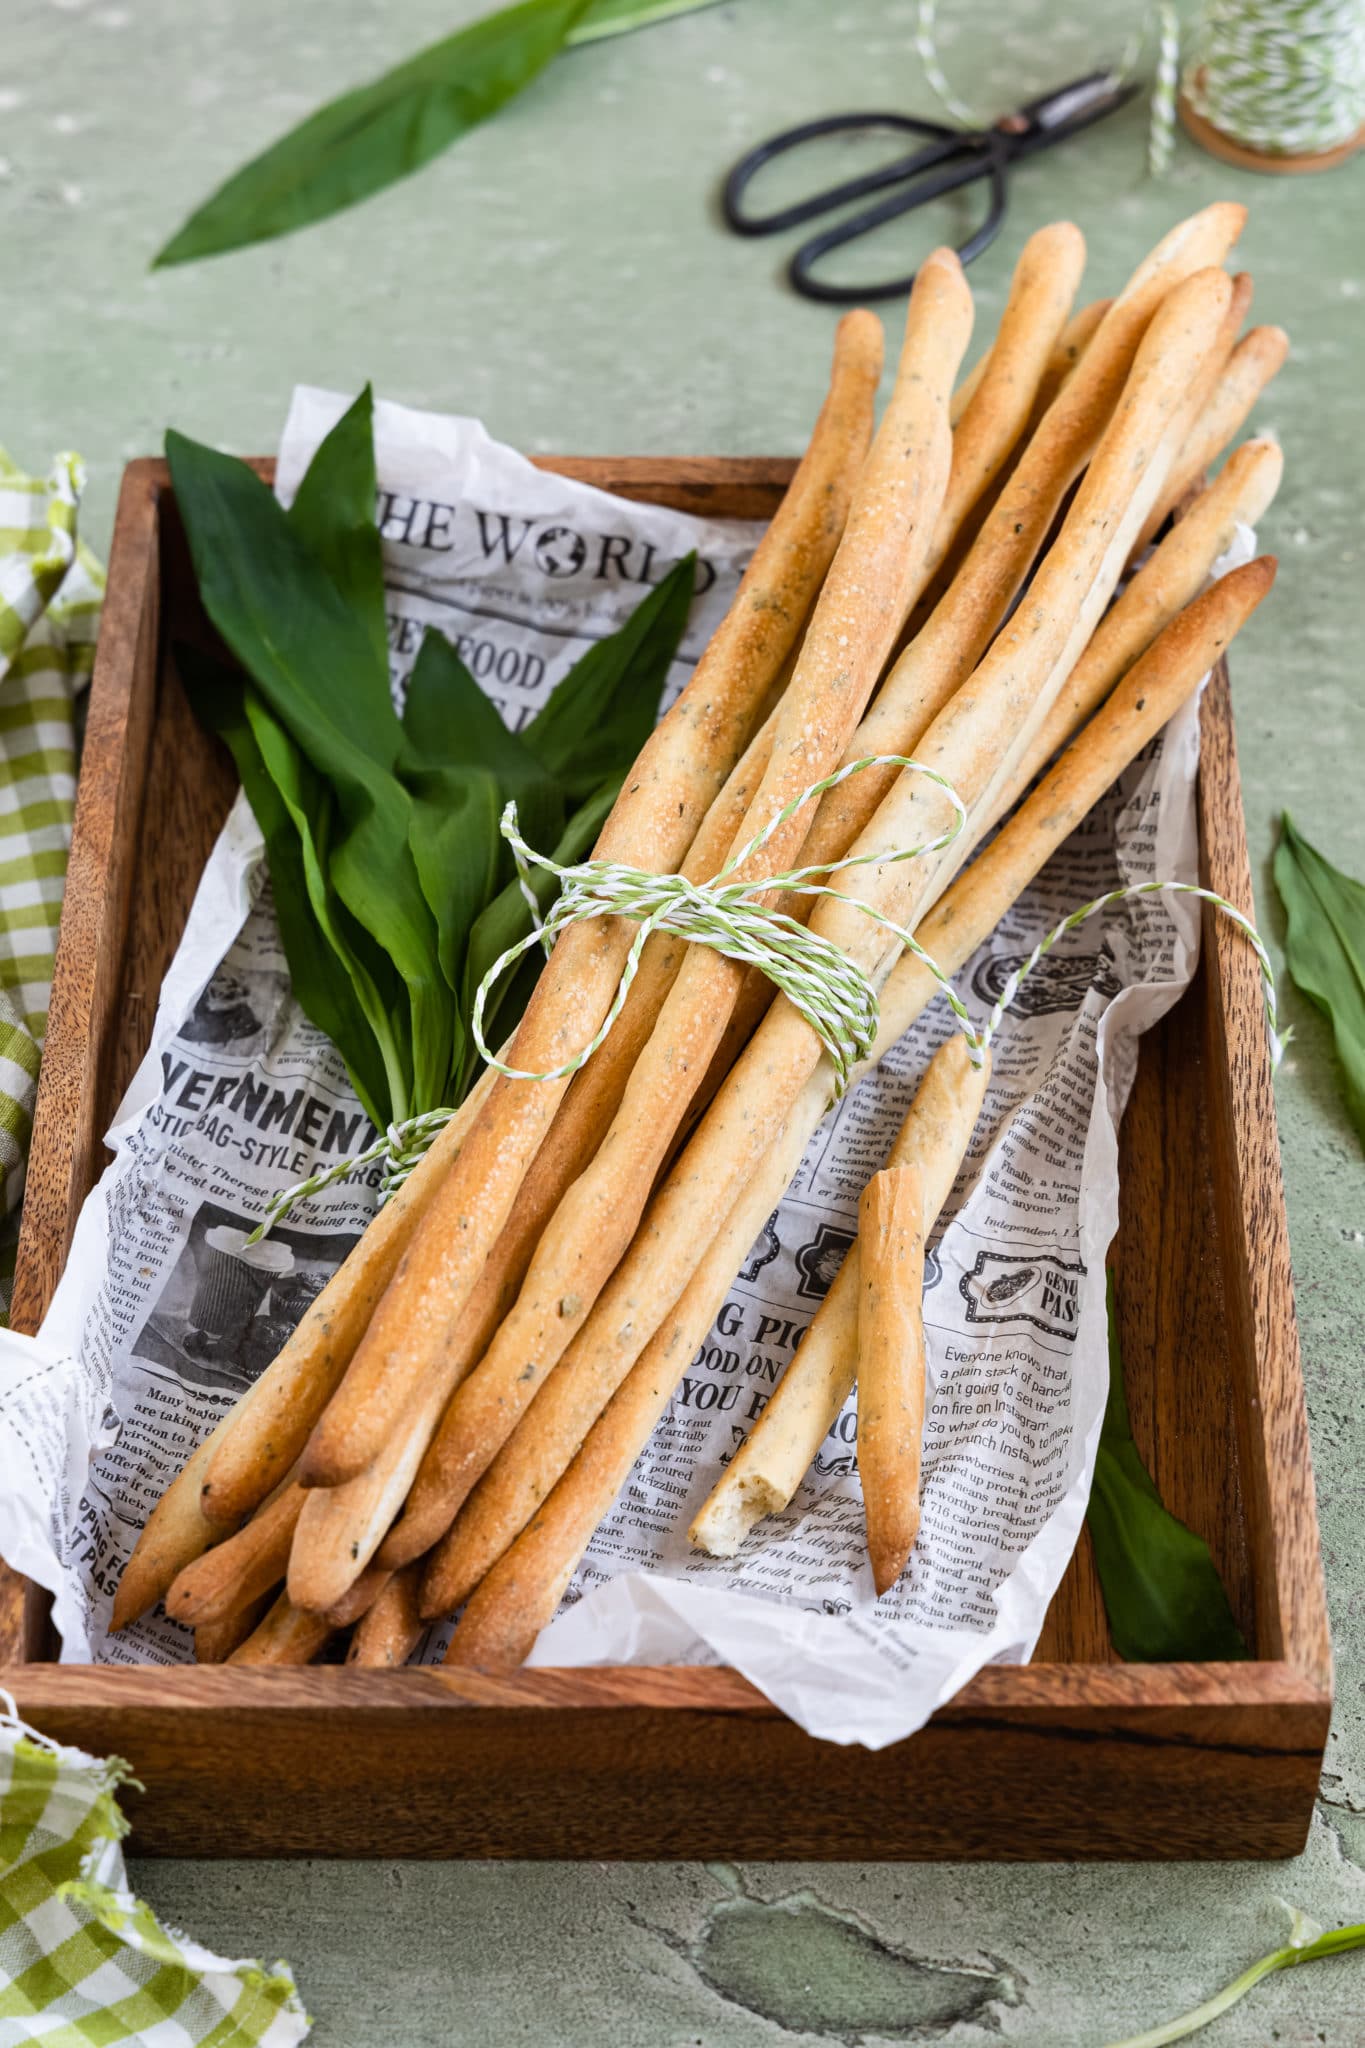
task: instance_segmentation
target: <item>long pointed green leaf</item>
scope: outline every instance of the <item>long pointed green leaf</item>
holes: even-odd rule
[[[386,670],[376,688],[375,653],[363,622],[348,606],[265,486],[242,463],[170,433],[166,448],[203,603],[213,623],[305,757],[335,792],[340,823],[329,861],[331,882],[352,915],[389,955],[405,987],[410,1014],[414,1100],[397,1108],[399,1116],[439,1105],[450,1074],[455,1000],[440,968],[435,923],[421,886],[410,844],[412,801],[392,771],[405,739],[389,695]]]
[[[719,0],[593,0],[585,15],[566,39],[572,45],[580,45],[621,35],[717,4]]]
[[[686,626],[695,587],[695,555],[688,555],[643,599],[622,627],[587,650],[520,734],[525,746],[562,785],[571,803],[586,801],[611,774],[621,775],[637,755],[657,720],[660,697]]]
[[[376,675],[388,689],[388,649],[382,547],[375,515],[377,484],[374,454],[372,390],[368,384],[316,449],[287,515],[290,526],[326,572],[345,601],[365,627],[375,658]]]
[[[1365,1144],[1365,885],[1336,869],[1298,832],[1287,812],[1282,819],[1282,837],[1274,858],[1273,876],[1287,916],[1286,956],[1295,985],[1326,1013],[1332,1026],[1348,1110],[1359,1137]]]
[[[298,827],[298,810],[286,802],[266,762],[246,706],[248,692],[242,675],[199,649],[177,645],[177,665],[196,717],[227,744],[266,844],[277,920],[294,992],[306,1014],[340,1050],[363,1108],[380,1129],[394,1115],[389,1077],[369,1006],[361,1001],[345,949],[329,931],[331,906],[317,907],[322,875],[310,824],[327,799],[320,787],[307,791],[308,765],[297,752],[294,773],[300,792],[299,807],[309,822],[306,836]],[[293,746],[277,721],[274,725],[281,747]],[[258,716],[271,717],[257,699]]]
[[[154,268],[183,263],[276,237],[331,216],[418,170],[523,89],[558,52],[585,11],[589,0],[519,0],[437,42],[376,80],[329,103],[237,172],[188,220],[154,260]]]
[[[1087,1519],[1113,1645],[1125,1660],[1149,1662],[1238,1661],[1248,1654],[1208,1546],[1165,1508],[1131,1434],[1111,1282],[1109,1298],[1110,1383]]]

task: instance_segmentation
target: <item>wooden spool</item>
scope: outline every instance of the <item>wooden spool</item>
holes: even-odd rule
[[[1178,110],[1183,125],[1192,138],[1209,153],[1240,168],[1271,175],[1303,175],[1329,170],[1346,161],[1365,145],[1365,124],[1348,140],[1325,151],[1293,154],[1273,154],[1252,149],[1224,133],[1196,111],[1182,91],[1178,100]]]

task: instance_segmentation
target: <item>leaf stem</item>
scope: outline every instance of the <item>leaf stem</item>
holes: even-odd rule
[[[1357,1923],[1323,1933],[1310,1942],[1292,1941],[1259,1959],[1233,1981],[1195,2009],[1147,2032],[1108,2044],[1108,2048],[1167,2048],[1167,2044],[1183,2040],[1210,2024],[1237,2003],[1264,1978],[1279,1971],[1365,1946],[1365,1923]]]

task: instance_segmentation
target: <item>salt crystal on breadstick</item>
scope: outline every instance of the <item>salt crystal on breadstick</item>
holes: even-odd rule
[[[1269,590],[1274,578],[1274,559],[1263,558],[1221,579],[1166,628],[1032,796],[926,919],[919,936],[946,973],[960,968],[1100,796],[1187,697]],[[671,1317],[624,1378],[598,1422],[582,1437],[587,1398],[572,1414],[574,1433],[560,1446],[562,1478],[554,1484],[553,1445],[539,1444],[536,1488],[553,1487],[529,1524],[477,1586],[451,1647],[450,1661],[491,1666],[520,1662],[552,1614],[583,1551],[667,1404],[676,1378],[660,1370],[656,1348],[675,1327]],[[778,1141],[739,1177],[739,1189],[760,1217],[779,1199],[809,1139],[830,1105],[833,1077],[824,1063],[806,1082]],[[907,954],[885,982],[877,1041],[854,1079],[884,1056],[939,992],[939,985],[918,960]],[[581,1334],[575,1352],[598,1390],[631,1279],[623,1266]],[[695,1199],[687,1175],[676,1170],[656,1200],[631,1256],[662,1239]],[[725,1296],[714,1238],[702,1255],[716,1304]],[[568,1360],[541,1395],[567,1401]],[[706,1305],[689,1283],[683,1300]],[[802,1360],[802,1346],[783,1381]],[[522,1428],[536,1416],[538,1400]]]
[[[555,1606],[594,1530],[611,1505],[719,1311],[736,1272],[761,1231],[774,1203],[799,1165],[805,1141],[793,1127],[779,1135],[770,1154],[767,1172],[744,1189],[714,1235],[692,1280],[600,1420],[599,1409],[562,1419],[572,1434],[569,1451],[552,1463],[541,1494],[532,1490],[499,1543],[491,1520],[483,1529],[471,1518],[463,1557],[452,1541],[432,1558],[422,1590],[422,1611],[435,1616],[449,1611],[448,1588],[467,1579],[470,1587],[481,1579],[447,1653],[448,1663],[520,1663]],[[528,1519],[530,1523],[500,1566],[494,1561]],[[549,1379],[540,1399],[547,1399],[561,1383],[559,1373]],[[526,1431],[542,1410],[538,1399],[521,1426]],[[491,1539],[494,1545],[475,1566],[475,1548]],[[523,1473],[535,1469],[528,1440]],[[477,1493],[465,1512],[475,1509]]]
[[[1282,366],[1288,351],[1288,335],[1278,326],[1260,326],[1251,330],[1232,352],[1226,366],[1195,421],[1171,471],[1165,490],[1150,516],[1136,545],[1141,549],[1239,431],[1262,392]]]
[[[970,331],[971,301],[957,257],[940,249],[921,266],[912,291],[896,385],[857,485],[845,532],[814,610],[791,682],[778,707],[770,764],[737,837],[741,845],[774,822],[809,783],[834,769],[883,667],[916,589],[946,485],[952,454],[946,413],[951,380]],[[742,967],[714,951],[690,948],[650,1038],[634,1064],[618,1111],[595,1157],[565,1196],[536,1253],[520,1296],[482,1362],[459,1387],[442,1426],[455,1506],[487,1465],[566,1348],[626,1248],[693,1087],[702,1079],[743,977]],[[737,882],[781,866],[798,854],[814,804],[779,825],[762,850],[734,869]]]
[[[875,1174],[865,1190],[859,1205],[858,1322],[857,1356],[859,1382],[857,1448],[874,1585],[879,1596],[895,1585],[906,1565],[919,1526],[919,1488],[925,1397],[925,1359],[922,1308],[924,1241],[923,1191],[918,1167],[904,1164]]]
[[[418,1611],[417,1590],[421,1569],[414,1563],[393,1574],[377,1598],[360,1620],[347,1651],[347,1663],[366,1668],[393,1668],[405,1664],[421,1637],[425,1626]]]
[[[281,1593],[252,1634],[232,1652],[226,1661],[232,1665],[277,1666],[304,1665],[310,1663],[334,1633],[333,1626],[326,1616],[301,1612],[290,1603],[287,1594]]]
[[[756,1521],[786,1509],[848,1398],[858,1373],[860,1296],[859,1243],[856,1239],[768,1403],[694,1519],[688,1533],[692,1542],[713,1556],[733,1556]],[[930,1233],[952,1188],[980,1112],[989,1073],[989,1055],[973,1068],[964,1036],[956,1029],[932,1058],[886,1161],[888,1167],[915,1166],[920,1174],[923,1230]]]
[[[769,529],[760,541],[733,603],[681,695],[648,739],[598,840],[596,856],[659,872],[674,870],[746,743],[759,710],[793,646],[842,533],[855,473],[867,448],[882,354],[882,329],[875,315],[858,311],[839,322],[830,390],[807,452]],[[305,1452],[305,1478],[330,1485],[353,1476],[371,1461],[455,1327],[567,1087],[566,1079],[532,1086],[497,1076],[487,1106],[409,1246]],[[598,919],[566,931],[539,978],[508,1058],[519,1069],[544,1072],[578,1055],[606,1016],[635,934],[628,920]]]
[[[165,1594],[165,1608],[172,1619],[194,1627],[223,1620],[231,1613],[279,1585],[285,1577],[293,1534],[307,1494],[295,1481],[259,1509],[246,1526],[183,1569]]]

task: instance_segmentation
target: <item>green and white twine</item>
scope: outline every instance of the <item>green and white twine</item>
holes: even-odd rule
[[[1193,110],[1227,137],[1253,151],[1272,156],[1322,153],[1350,140],[1365,124],[1365,4],[1360,0],[1204,0],[1186,36],[1183,76],[1179,16],[1171,0],[1142,9],[1129,44],[1113,68],[1116,84],[1134,75],[1153,33],[1157,50],[1148,141],[1148,170],[1158,176],[1168,167],[1174,143],[1177,94],[1181,89]],[[966,104],[950,84],[937,50],[938,0],[918,0],[913,41],[930,87],[953,118],[970,127],[989,127],[992,121]]]
[[[879,924],[918,960],[938,983],[966,1040],[972,1064],[978,1067],[1024,980],[1063,937],[1092,916],[1122,901],[1163,893],[1191,896],[1210,903],[1238,926],[1256,953],[1262,984],[1273,1068],[1278,1067],[1289,1032],[1280,1033],[1272,962],[1251,920],[1221,895],[1195,884],[1157,880],[1116,887],[1077,909],[1050,929],[1010,977],[980,1030],[946,974],[913,935],[872,905],[811,878],[859,866],[892,864],[927,856],[950,845],[967,824],[967,807],[944,776],[907,756],[875,755],[860,758],[806,788],[728,860],[716,877],[702,884],[602,860],[562,866],[528,846],[518,830],[515,803],[508,803],[500,821],[533,912],[534,929],[493,963],[477,992],[470,1026],[486,1064],[512,1079],[544,1081],[570,1077],[599,1050],[620,1016],[650,934],[664,929],[764,972],[806,1018],[831,1059],[837,1100],[876,1041],[880,1017],[878,996],[870,981],[843,951],[761,899],[774,891],[829,896],[850,904]],[[553,1069],[515,1069],[491,1050],[482,1034],[486,1001],[503,974],[535,944],[550,952],[557,937],[572,924],[603,916],[623,916],[640,925],[611,1005],[598,1031],[577,1054]],[[827,790],[875,765],[921,773],[942,790],[954,809],[954,820],[944,832],[916,847],[862,855],[742,881],[731,879],[790,819]],[[364,1153],[323,1170],[274,1197],[250,1242],[256,1242],[295,1204],[383,1159],[381,1204],[397,1191],[456,1112],[439,1107],[390,1126]],[[559,878],[560,895],[543,921],[527,881],[532,866]]]

